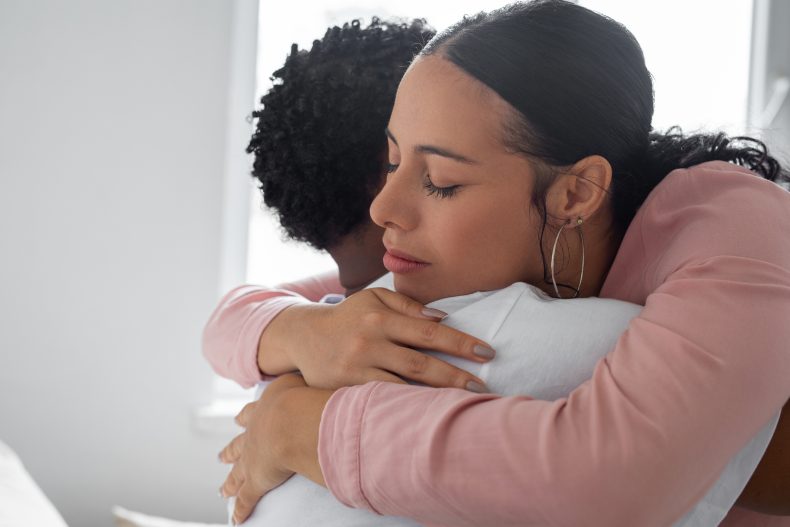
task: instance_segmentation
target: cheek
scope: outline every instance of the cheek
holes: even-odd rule
[[[451,263],[457,266],[463,263],[458,261],[462,257],[467,261],[476,253],[481,241],[485,240],[492,225],[488,225],[488,218],[484,215],[477,214],[477,211],[461,206],[451,213],[438,215],[432,219],[431,237],[434,245],[444,263]]]
[[[458,264],[469,269],[484,269],[489,276],[500,273],[504,279],[522,280],[521,271],[531,265],[534,253],[538,251],[537,238],[538,226],[534,224],[535,216],[529,214],[528,204],[511,198],[510,200],[495,200],[485,205],[478,203],[466,208],[437,230],[444,233],[441,238],[447,253],[464,259]]]

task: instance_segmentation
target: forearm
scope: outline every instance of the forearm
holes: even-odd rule
[[[244,286],[229,293],[221,302],[204,328],[202,343],[204,356],[217,374],[235,381],[243,387],[248,388],[263,380],[264,376],[258,366],[258,345],[261,334],[271,320],[288,307],[306,301],[299,297],[282,292],[249,286]]]
[[[320,459],[329,488],[347,505],[444,525],[579,525],[671,525],[706,493],[730,458],[771,419],[787,399],[787,379],[790,363],[785,344],[790,335],[782,321],[790,300],[790,288],[774,284],[790,284],[790,276],[780,269],[740,259],[727,266],[735,278],[749,270],[752,283],[730,283],[720,278],[715,291],[716,313],[701,293],[711,262],[687,270],[661,288],[621,338],[614,352],[597,366],[592,379],[573,392],[568,399],[551,403],[516,397],[488,398],[451,390],[429,390],[383,383],[340,390],[330,401],[321,424]],[[738,308],[759,293],[762,302],[748,310]],[[714,316],[728,319],[726,324],[713,324]]]
[[[285,393],[281,399],[282,403],[278,410],[282,433],[278,435],[281,444],[279,449],[284,468],[299,474],[310,479],[319,485],[326,486],[318,458],[319,426],[323,410],[332,394],[332,390],[326,390],[306,387],[292,389]]]
[[[294,339],[294,335],[303,334],[305,321],[310,315],[326,310],[329,306],[320,304],[295,303],[284,308],[275,315],[262,330],[257,348],[257,364],[260,371],[263,375],[275,376],[298,370],[295,360],[291,351],[294,345],[305,346],[309,349],[313,349],[310,345]]]
[[[475,526],[584,525],[595,527],[629,525],[670,526],[699,500],[714,481],[730,454],[725,447],[704,439],[691,446],[677,430],[667,431],[640,413],[637,407],[607,409],[612,415],[623,412],[612,424],[601,413],[585,411],[587,394],[580,393],[578,402],[559,401],[552,403],[515,397],[501,398],[443,390],[380,383],[351,388],[330,402],[321,425],[320,460],[327,485],[339,500],[350,507],[369,509],[381,514],[403,516],[431,525]],[[688,420],[690,433],[702,435],[698,425]],[[360,418],[353,422],[342,418],[341,413],[354,413]],[[364,419],[356,412],[355,406],[362,406]],[[331,442],[344,444],[342,448],[332,448]],[[617,398],[613,390],[604,397]]]
[[[218,375],[234,380],[244,387],[250,387],[267,376],[293,371],[293,365],[275,349],[271,353],[271,358],[264,358],[262,368],[258,357],[263,334],[271,322],[288,307],[319,299],[328,292],[337,292],[339,285],[336,274],[327,274],[274,288],[248,285],[237,287],[223,297],[204,327],[202,343],[204,356]],[[270,360],[273,364],[271,368],[267,367]]]

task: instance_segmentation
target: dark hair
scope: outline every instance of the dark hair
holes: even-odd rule
[[[306,242],[319,249],[327,249],[368,220],[368,208],[382,181],[386,160],[386,140],[383,132],[389,118],[400,78],[413,57],[434,34],[425,21],[418,19],[406,24],[375,19],[364,29],[358,20],[328,29],[323,39],[314,41],[309,52],[293,45],[283,67],[273,73],[274,86],[261,99],[262,108],[253,113],[257,126],[246,152],[254,154],[253,176],[258,180],[264,203],[278,214],[282,226],[289,237]]]
[[[615,227],[622,235],[651,190],[672,170],[712,160],[724,160],[739,164],[774,182],[790,181],[788,174],[768,152],[763,142],[749,137],[728,137],[722,133],[684,135],[678,127],[661,134],[652,130],[653,100],[652,78],[646,67],[641,48],[632,34],[618,22],[570,2],[559,0],[538,0],[526,3],[516,3],[494,11],[465,18],[437,36],[422,50],[421,55],[439,54],[490,88],[517,110],[505,125],[505,143],[508,148],[538,162],[538,175],[532,199],[544,217],[541,238],[546,226],[546,192],[556,176],[555,167],[571,165],[589,155],[600,155],[608,160],[614,170],[610,192]]]

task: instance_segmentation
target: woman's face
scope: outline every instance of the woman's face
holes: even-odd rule
[[[384,256],[385,266],[394,273],[396,290],[424,303],[446,297],[502,288],[518,281],[537,283],[542,280],[543,268],[538,242],[542,221],[530,203],[535,171],[525,158],[508,152],[503,144],[503,121],[509,110],[508,104],[492,91],[445,59],[435,56],[421,57],[410,67],[400,84],[388,128],[390,171],[385,185],[371,205],[371,218],[385,229],[383,240],[388,252]]]

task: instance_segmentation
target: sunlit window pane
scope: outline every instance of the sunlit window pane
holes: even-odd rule
[[[673,125],[680,125],[684,130],[709,129],[722,129],[736,134],[745,132],[746,121],[752,6],[752,0],[735,0],[724,2],[716,0],[665,0],[661,2],[627,2],[620,0],[581,0],[579,4],[614,18],[630,29],[643,48],[647,65],[654,79],[655,102],[654,128],[661,130]]]

